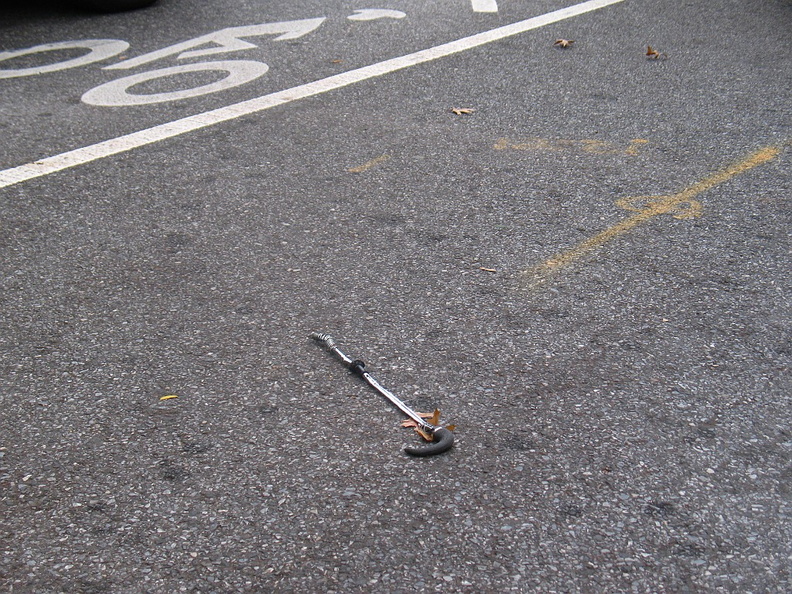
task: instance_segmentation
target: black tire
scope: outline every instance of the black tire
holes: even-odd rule
[[[146,7],[154,4],[157,0],[79,0],[79,5],[89,9],[104,12],[117,12],[137,9]]]

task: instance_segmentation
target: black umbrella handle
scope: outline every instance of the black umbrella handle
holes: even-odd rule
[[[431,445],[420,447],[405,447],[404,450],[407,454],[418,457],[426,457],[442,453],[448,450],[453,446],[454,440],[454,434],[448,429],[441,427],[437,427],[432,433],[433,437],[433,441]]]

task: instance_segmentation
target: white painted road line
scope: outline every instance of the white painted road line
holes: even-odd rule
[[[472,8],[474,12],[493,13],[498,13],[498,8],[496,0],[471,0]]]
[[[6,187],[141,147],[301,99],[313,96],[396,71],[461,52],[618,3],[625,0],[589,0],[579,4],[430,48],[363,67],[316,81],[152,127],[23,165],[0,171],[0,188]]]

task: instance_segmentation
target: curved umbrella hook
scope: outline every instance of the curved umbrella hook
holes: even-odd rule
[[[454,434],[448,429],[441,427],[437,427],[432,433],[433,437],[433,441],[431,445],[420,447],[405,447],[404,450],[407,454],[418,457],[424,457],[439,454],[448,450],[453,446],[454,440]]]

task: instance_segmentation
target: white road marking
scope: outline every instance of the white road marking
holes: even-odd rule
[[[359,21],[367,21],[385,18],[401,19],[406,17],[406,13],[397,10],[383,9],[357,9],[354,14],[347,17],[348,20]]]
[[[323,79],[152,127],[8,169],[0,171],[0,188],[6,187],[141,147],[301,99],[313,96],[396,71],[458,53],[618,3],[625,0],[589,0],[575,5],[430,48],[349,71]]]
[[[249,82],[263,75],[269,70],[269,66],[262,62],[246,60],[226,60],[223,61],[202,62],[148,71],[114,80],[96,87],[86,92],[81,99],[86,104],[102,106],[122,106],[151,104],[194,97],[224,90]],[[183,73],[199,71],[220,71],[228,74],[222,79],[205,85],[182,90],[152,94],[136,94],[127,92],[129,88],[140,83]]]
[[[41,66],[17,69],[6,69],[0,70],[0,79],[37,75],[81,66],[109,58],[125,51],[130,46],[126,41],[110,39],[93,39],[87,40],[67,41],[40,45],[26,49],[0,52],[0,62],[6,61],[13,58],[40,53],[69,49],[90,49],[89,53],[76,58],[66,60],[52,64]]]
[[[472,8],[474,12],[495,13],[499,12],[496,0],[471,0]]]
[[[262,24],[229,28],[214,32],[105,67],[104,70],[127,69],[134,68],[178,53],[178,59],[184,59],[257,48],[255,44],[243,40],[242,38],[269,35],[279,35],[273,40],[277,41],[297,39],[315,30],[325,21],[325,17]],[[216,44],[212,47],[198,50],[190,49],[208,44]]]

